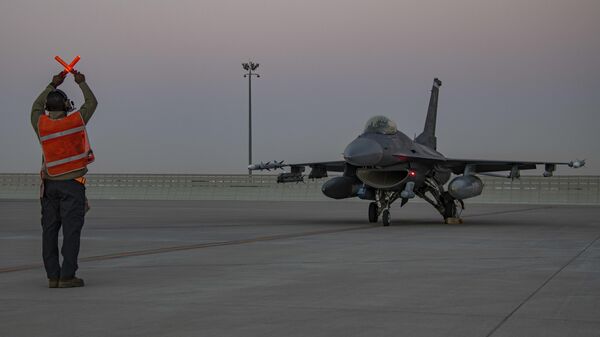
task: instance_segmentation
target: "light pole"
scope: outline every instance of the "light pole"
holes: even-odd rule
[[[242,68],[248,72],[242,76],[245,78],[248,77],[248,99],[249,131],[249,138],[248,147],[249,145],[248,154],[249,154],[248,165],[252,165],[252,103],[251,86],[251,82],[252,76],[260,77],[259,73],[252,72],[259,67],[259,63],[254,63],[250,61],[246,63],[242,63]],[[252,175],[252,170],[248,170],[249,175]]]

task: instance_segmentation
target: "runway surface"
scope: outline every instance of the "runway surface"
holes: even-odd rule
[[[600,206],[472,205],[463,213],[465,225],[443,225],[437,212],[424,203],[393,207],[392,227],[371,226],[366,221],[367,204],[353,202],[145,201],[94,201],[83,231],[79,276],[86,280],[86,287],[74,289],[48,289],[41,261],[41,235],[39,202],[0,199],[0,336],[444,336],[600,336]]]

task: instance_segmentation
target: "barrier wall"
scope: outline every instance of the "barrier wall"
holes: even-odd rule
[[[227,200],[308,201],[333,200],[326,197],[320,191],[321,185],[328,179],[308,180],[304,183],[276,184],[276,175],[159,175],[137,174],[88,174],[87,194],[90,199],[127,199],[150,200]],[[482,196],[467,200],[468,202],[489,203],[575,204],[600,204],[599,176],[560,176],[548,178],[524,176],[517,180],[482,176],[485,186]],[[39,195],[39,176],[34,174],[0,174],[0,199],[36,199]]]

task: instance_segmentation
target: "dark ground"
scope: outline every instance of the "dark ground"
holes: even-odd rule
[[[41,263],[41,233],[38,202],[0,200],[0,336],[326,336],[600,336],[600,208],[580,206],[474,205],[464,212],[465,225],[443,225],[437,213],[425,204],[409,204],[403,208],[394,207],[392,227],[369,226],[366,220],[367,205],[354,202],[250,202],[190,201],[180,202],[140,201],[94,201],[84,228],[79,276],[86,280],[86,287],[75,289],[48,289]]]

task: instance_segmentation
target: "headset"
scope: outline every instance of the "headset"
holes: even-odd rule
[[[63,91],[59,89],[56,89],[52,91],[55,92],[62,96],[64,102],[65,110],[66,113],[73,112],[71,111],[75,110],[74,102],[68,98],[68,96]],[[46,105],[45,109],[48,110],[48,108]]]

